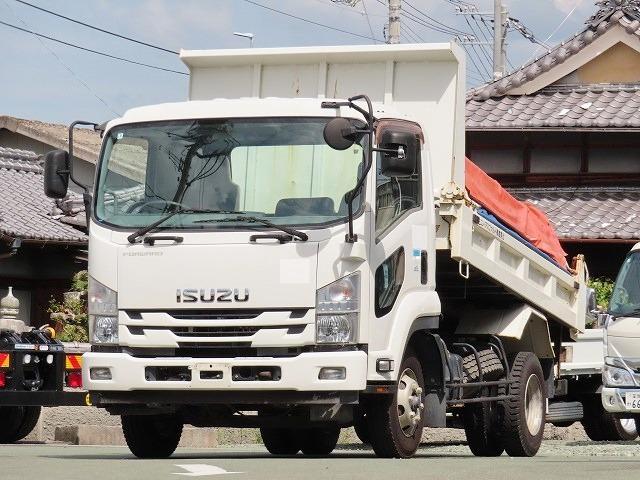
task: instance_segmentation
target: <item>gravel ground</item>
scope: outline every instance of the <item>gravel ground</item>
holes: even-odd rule
[[[35,441],[54,441],[55,426],[84,425],[95,425],[116,426],[120,425],[119,417],[108,414],[105,410],[91,407],[54,407],[52,408],[43,408],[40,424],[26,440]],[[218,432],[219,445],[236,444],[252,444],[260,442],[259,430],[255,429],[240,429],[220,428]],[[547,423],[545,430],[545,439],[578,442],[588,440],[581,425],[577,423],[567,428],[557,428]],[[465,435],[463,430],[455,429],[425,429],[423,441],[430,444],[447,443],[460,443],[465,441]],[[344,444],[359,444],[359,442],[352,428],[342,430],[340,442]]]

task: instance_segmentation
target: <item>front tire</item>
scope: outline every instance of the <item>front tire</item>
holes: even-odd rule
[[[174,452],[178,445],[180,440],[183,428],[183,424],[173,415],[121,415],[123,433],[127,444],[131,452],[138,458],[167,458]]]
[[[300,442],[298,433],[296,430],[289,428],[279,428],[261,427],[260,431],[263,443],[268,451],[273,455],[296,455],[300,449]]]
[[[503,433],[504,447],[509,456],[516,457],[530,457],[535,456],[541,445],[543,437],[545,424],[545,392],[543,372],[538,358],[532,352],[519,352],[514,359],[510,374],[511,385],[508,390],[512,398],[504,401],[504,412]]]
[[[414,353],[409,350],[405,355],[400,367],[400,373],[397,385],[397,391],[392,397],[382,398],[369,404],[366,415],[370,437],[370,443],[377,456],[385,458],[408,458],[414,455],[418,448],[421,441],[424,421],[423,417],[424,403],[424,381],[421,365]]]
[[[369,425],[365,414],[364,414],[354,422],[354,429],[357,436],[361,442],[365,445],[370,445],[370,436]]]
[[[463,417],[464,427],[468,444],[470,449],[475,456],[484,457],[496,457],[501,455],[504,451],[503,439],[500,433],[500,421],[498,409],[495,403],[476,403],[474,404],[465,404],[463,412]]]
[[[340,427],[326,427],[324,428],[320,428],[304,429],[299,432],[301,449],[305,455],[312,455],[325,456],[330,454],[335,448],[338,442],[340,431]]]
[[[612,414],[604,410],[599,396],[587,400],[583,403],[584,407],[584,416],[581,422],[588,437],[593,441],[630,441],[634,440],[638,437],[638,433],[636,420],[632,419],[621,419],[617,418]]]

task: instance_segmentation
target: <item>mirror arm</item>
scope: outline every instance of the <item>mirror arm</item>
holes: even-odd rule
[[[345,199],[347,203],[348,211],[348,232],[345,237],[345,243],[356,243],[358,238],[353,231],[353,202],[364,184],[365,181],[372,166],[374,149],[373,145],[374,137],[374,125],[377,120],[374,115],[372,103],[369,97],[363,94],[348,98],[346,102],[337,102],[325,101],[321,103],[321,108],[332,108],[349,107],[359,112],[366,118],[369,128],[365,131],[358,131],[358,133],[365,133],[369,136],[367,161],[366,166],[356,185],[351,191],[347,192]],[[363,99],[367,105],[367,109],[362,108],[353,102]]]
[[[345,243],[356,243],[358,238],[353,231],[353,202],[358,193],[362,188],[372,166],[374,149],[373,145],[374,139],[374,123],[376,120],[373,114],[373,110],[372,103],[369,97],[365,95],[360,95],[347,99],[351,107],[363,114],[368,121],[368,151],[366,167],[363,171],[361,176],[353,190],[347,194],[348,218],[348,226],[349,230],[345,238]],[[361,99],[367,102],[368,111],[366,111],[352,102]]]
[[[80,121],[74,121],[69,127],[68,133],[69,141],[69,146],[68,150],[69,156],[69,165],[67,171],[60,171],[57,173],[68,173],[71,181],[84,190],[83,195],[83,201],[85,209],[87,231],[89,229],[91,210],[92,198],[88,187],[79,181],[73,174],[73,133],[76,125],[92,126],[95,131],[100,126],[94,122]]]

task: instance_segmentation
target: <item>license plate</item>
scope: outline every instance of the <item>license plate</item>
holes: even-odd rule
[[[640,410],[640,392],[628,392],[625,394],[625,398],[626,408],[629,410]]]

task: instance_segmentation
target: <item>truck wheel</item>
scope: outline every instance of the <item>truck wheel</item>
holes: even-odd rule
[[[340,427],[328,427],[324,428],[303,429],[299,432],[301,449],[305,455],[318,455],[325,456],[330,454],[335,448],[339,439],[340,431]]]
[[[382,398],[378,401],[372,402],[368,407],[366,416],[368,423],[371,445],[377,456],[387,458],[409,458],[417,451],[421,441],[423,428],[424,391],[424,381],[421,365],[413,352],[408,350],[400,367],[400,373],[397,385],[397,391],[392,397]]]
[[[589,396],[582,401],[584,413],[581,423],[589,439],[593,441],[602,441],[606,440],[606,436],[604,432],[602,418],[606,412],[603,407],[599,396]]]
[[[493,349],[487,349],[478,352],[478,356],[480,361],[480,365],[482,369],[483,377],[484,381],[492,381],[500,379],[504,374],[504,367],[499,357]],[[478,362],[475,355],[471,354],[464,357],[463,360],[463,367],[464,377],[466,382],[478,382],[480,377],[478,366]]]
[[[635,419],[627,418],[623,419],[617,418],[610,414],[603,417],[603,422],[609,426],[605,430],[609,430],[611,441],[632,441],[639,437]]]
[[[121,415],[123,433],[127,444],[131,452],[138,458],[167,458],[174,452],[178,445],[180,440],[183,428],[183,424],[177,419],[175,415]]]
[[[370,444],[370,435],[368,422],[365,414],[354,422],[354,429],[357,436],[363,444],[367,445]]]
[[[268,451],[274,455],[296,455],[300,449],[300,438],[296,430],[288,428],[275,428],[261,427],[260,431],[263,443]]]
[[[18,430],[15,435],[15,441],[21,440],[30,434],[37,424],[41,414],[41,406],[27,406],[23,408],[23,420]]]
[[[0,418],[2,418],[2,422],[0,425],[0,443],[12,443],[17,441],[17,435],[24,420],[25,415],[24,411],[24,407],[16,406],[11,407],[0,407]]]
[[[503,441],[499,431],[500,425],[499,414],[496,403],[476,403],[474,404],[465,404],[463,411],[463,417],[464,427],[468,444],[470,449],[475,456],[484,457],[496,457],[501,455],[504,451]]]
[[[537,357],[532,352],[519,352],[515,357],[511,370],[510,378],[512,382],[508,390],[509,394],[512,398],[504,401],[503,441],[505,449],[509,456],[516,457],[530,457],[535,455],[540,448],[543,436],[545,423],[545,395],[544,380],[541,366]]]

